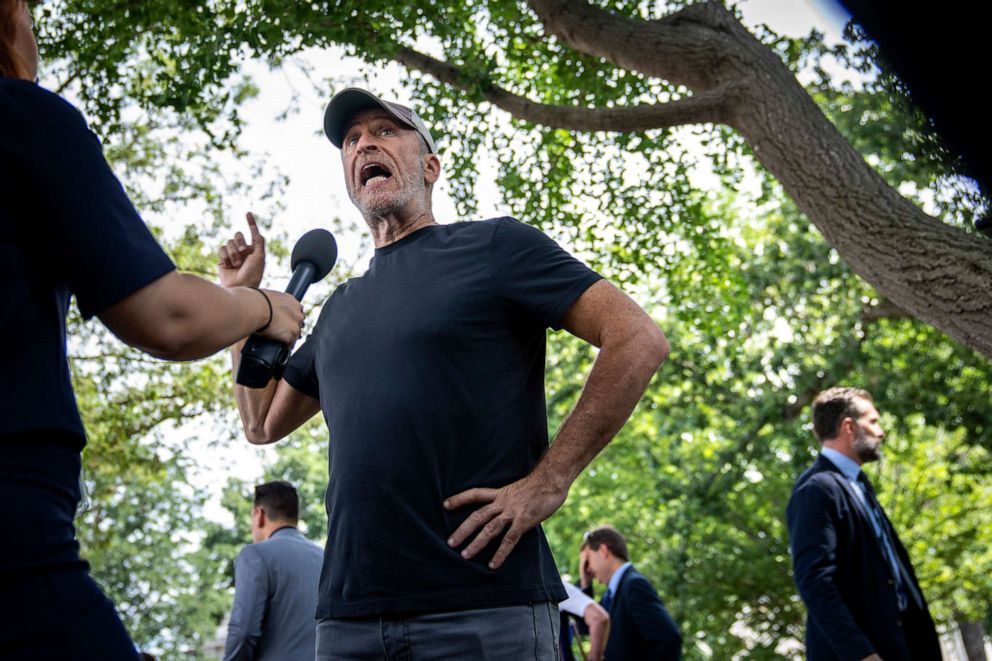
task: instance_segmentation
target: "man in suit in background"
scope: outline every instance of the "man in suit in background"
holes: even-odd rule
[[[252,544],[244,548],[238,556],[235,567],[235,597],[225,648],[224,661],[272,660],[277,661],[313,661],[315,652],[317,587],[323,558],[323,548],[305,538],[297,528],[299,513],[299,501],[296,489],[287,482],[275,481],[256,486],[251,521]]]
[[[884,433],[870,393],[855,388],[832,388],[818,395],[812,406],[813,430],[822,447],[818,460],[800,476],[794,488],[787,510],[794,574],[798,590],[807,607],[806,651],[808,660],[928,660],[941,658],[938,636],[905,548],[875,497],[874,489],[861,469],[862,464],[880,459]]]
[[[608,587],[600,603],[610,616],[610,627],[604,658],[608,661],[643,660],[680,660],[682,639],[677,626],[665,608],[655,589],[645,577],[635,570],[630,561],[625,538],[615,529],[609,526],[602,526],[587,533],[580,548],[580,580],[582,589],[591,590],[591,577]]]

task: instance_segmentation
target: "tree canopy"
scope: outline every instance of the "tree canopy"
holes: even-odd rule
[[[815,453],[808,427],[808,403],[820,389],[839,383],[867,387],[874,395],[890,433],[885,458],[872,479],[905,540],[938,619],[944,624],[980,622],[992,603],[991,461],[992,330],[988,306],[989,244],[969,230],[969,218],[983,204],[927,141],[924,122],[873,66],[873,50],[851,30],[848,44],[828,48],[819,36],[786,40],[762,28],[748,35],[732,10],[712,2],[686,6],[631,1],[462,3],[446,0],[287,3],[219,0],[180,7],[165,1],[51,0],[40,7],[39,30],[52,75],[77,95],[140,209],[166,214],[175,206],[203,205],[207,221],[191,229],[167,227],[171,252],[182,268],[212,276],[213,247],[230,187],[211,160],[217,149],[238,149],[239,107],[255,90],[240,68],[246,59],[263,58],[275,66],[304,49],[341,46],[373,67],[394,60],[409,68],[417,110],[436,131],[459,211],[469,217],[477,208],[480,162],[493,162],[503,203],[517,216],[555,235],[642,302],[667,332],[674,351],[621,434],[575,483],[565,506],[545,525],[560,567],[573,572],[582,531],[608,521],[629,535],[635,561],[656,585],[684,631],[688,658],[779,658],[797,655],[804,611],[791,580],[784,512],[791,485]],[[170,430],[195,420],[221,442],[240,442],[224,358],[176,367],[144,358],[76,318],[71,331],[74,376],[90,439],[85,458],[93,505],[79,520],[83,549],[138,642],[171,658],[196,653],[231,603],[231,561],[247,537],[248,484],[229,482],[223,502],[235,518],[235,528],[205,519],[205,494],[189,484],[194,437],[177,445]],[[325,534],[326,431],[318,419],[285,442],[264,477],[289,479],[302,487],[304,520],[315,540]],[[573,338],[553,334],[548,353],[549,426],[552,432],[575,400],[595,353]],[[852,83],[827,75],[823,66],[831,59],[864,74]],[[714,188],[694,184],[699,168],[712,170],[721,184]],[[257,165],[261,185],[278,176]]]
[[[845,139],[794,77],[795,68],[810,45],[747,31],[732,10],[715,1],[684,5],[612,0],[598,4],[568,0],[468,3],[451,0],[420,0],[400,6],[385,1],[284,3],[218,1],[178,10],[172,2],[152,0],[135,5],[89,0],[62,0],[45,9],[44,42],[70,58],[69,71],[87,81],[80,94],[103,116],[117,118],[122,97],[186,113],[208,126],[219,117],[237,118],[238,84],[232,84],[246,56],[276,60],[305,49],[338,45],[374,64],[395,60],[420,76],[418,97],[430,124],[444,127],[444,147],[459,175],[469,175],[484,141],[500,163],[499,187],[531,217],[570,223],[591,234],[594,227],[610,227],[641,240],[636,249],[648,261],[659,261],[672,224],[685,222],[684,159],[669,129],[685,125],[711,126],[725,153],[745,155],[768,170],[850,266],[896,306],[988,356],[992,356],[992,324],[987,294],[992,268],[992,246],[967,228],[928,215],[888,184]],[[492,107],[508,112],[516,121],[500,130]],[[467,183],[458,198],[470,209],[472,191]]]

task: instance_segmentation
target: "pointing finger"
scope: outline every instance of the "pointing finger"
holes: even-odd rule
[[[246,215],[252,241],[252,245],[258,244],[264,246],[264,239],[261,234],[257,225],[256,219],[252,213],[248,212]]]

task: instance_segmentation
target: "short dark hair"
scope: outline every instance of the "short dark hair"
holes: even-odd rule
[[[296,488],[291,484],[285,481],[273,481],[256,486],[254,492],[254,506],[264,509],[268,517],[276,520],[297,521],[299,517],[299,498]]]
[[[856,399],[862,399],[873,403],[872,396],[865,389],[846,387],[833,387],[819,394],[812,404],[812,415],[814,435],[820,443],[835,438],[839,432],[839,426],[845,418],[858,419],[862,413],[857,404]]]
[[[584,535],[582,544],[580,550],[587,547],[596,552],[601,546],[605,545],[612,555],[626,562],[629,560],[629,555],[626,541],[622,534],[611,526],[606,525],[594,529],[588,532]]]

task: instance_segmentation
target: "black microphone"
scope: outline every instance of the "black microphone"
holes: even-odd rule
[[[337,247],[333,235],[325,229],[314,229],[303,235],[294,246],[291,258],[292,275],[286,291],[300,302],[310,285],[323,279],[333,267],[337,258]],[[241,359],[236,379],[237,384],[251,388],[265,388],[272,379],[282,378],[291,351],[288,345],[254,334],[249,337],[242,350]]]

